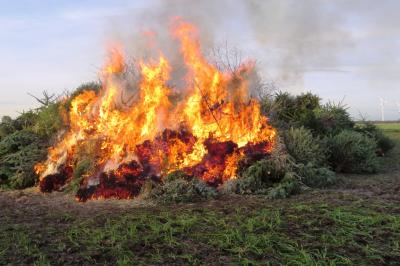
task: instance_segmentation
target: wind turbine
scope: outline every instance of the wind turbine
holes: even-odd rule
[[[399,114],[400,112],[400,102],[399,103],[397,100],[396,105],[398,109]]]
[[[386,103],[388,103],[387,101],[382,98],[380,98],[381,115],[381,121],[385,121],[384,107]]]

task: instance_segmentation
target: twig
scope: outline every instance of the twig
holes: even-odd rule
[[[197,87],[202,95],[202,100],[203,98],[205,102],[207,106],[207,107],[209,110],[217,125],[221,133],[222,135],[223,133],[223,132],[219,123],[213,112],[211,107],[207,99],[207,97],[203,92],[200,87],[197,83],[198,82],[194,81],[195,86]]]
[[[43,91],[42,94],[43,92],[44,99],[41,99],[37,97],[30,93],[26,93],[35,99],[40,103],[45,106],[47,106],[54,101],[55,94],[50,95],[46,92],[48,91]]]

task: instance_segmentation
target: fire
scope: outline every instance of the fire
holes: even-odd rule
[[[74,170],[83,153],[95,166],[91,173],[82,177],[77,199],[82,200],[101,198],[132,198],[138,194],[143,183],[149,178],[160,182],[165,175],[176,170],[181,170],[192,176],[199,178],[211,185],[217,186],[229,179],[236,178],[236,171],[238,163],[242,158],[256,154],[264,155],[270,153],[273,147],[276,133],[275,129],[268,125],[267,118],[262,115],[259,103],[249,97],[249,76],[254,69],[254,63],[246,62],[233,71],[222,71],[212,64],[202,55],[196,28],[190,24],[177,19],[172,28],[172,34],[180,45],[180,50],[186,69],[183,88],[176,89],[170,85],[173,68],[166,57],[161,52],[158,60],[147,62],[141,61],[138,66],[139,79],[133,82],[128,101],[121,105],[121,100],[126,92],[127,82],[124,78],[127,68],[121,46],[115,44],[110,50],[110,57],[102,71],[102,89],[97,93],[90,90],[84,91],[72,100],[68,116],[68,129],[62,134],[59,142],[49,150],[48,159],[34,168],[40,176],[40,187],[42,191],[58,190],[74,178]]]

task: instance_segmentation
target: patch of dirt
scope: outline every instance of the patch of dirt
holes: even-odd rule
[[[40,192],[38,188],[37,187],[16,191],[0,191],[0,208],[4,213],[17,215],[20,214],[30,220],[30,217],[39,215],[42,213],[67,213],[83,217],[93,217],[93,215],[110,212],[116,213],[125,211],[133,208],[146,207],[150,208],[156,205],[153,202],[137,200],[97,200],[84,203],[77,202],[71,194],[61,192],[45,193]]]
[[[356,195],[363,198],[372,198],[376,197],[377,198],[398,201],[400,201],[400,171],[396,169],[396,171],[373,175],[343,175],[339,177],[342,182],[336,187],[335,186],[335,190]]]
[[[158,204],[152,201],[136,199],[132,200],[95,200],[84,203],[77,202],[71,194],[61,192],[41,193],[36,187],[17,191],[0,191],[0,208],[4,217],[11,221],[20,223],[29,222],[36,217],[39,221],[41,215],[56,214],[63,213],[84,218],[110,214],[117,215],[126,212],[138,211],[145,212],[159,212],[167,209],[171,212],[179,212],[189,209],[200,212],[205,209],[210,209],[227,214],[234,212],[238,208],[251,211],[259,207],[279,208],[284,209],[296,203],[328,203],[333,206],[345,206],[360,199],[375,202],[385,201],[391,204],[400,203],[400,170],[396,170],[390,173],[371,175],[341,175],[339,185],[330,189],[310,190],[287,199],[277,200],[267,200],[263,197],[257,196],[245,196],[239,195],[223,196],[219,199],[192,203],[173,204],[173,207]]]

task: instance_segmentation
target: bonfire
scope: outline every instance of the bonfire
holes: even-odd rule
[[[268,119],[262,115],[258,101],[252,98],[249,90],[251,74],[255,71],[254,61],[246,61],[233,70],[222,70],[208,61],[201,51],[197,30],[193,25],[178,19],[171,26],[171,35],[177,41],[185,69],[185,75],[179,86],[172,86],[171,74],[177,69],[160,50],[158,60],[140,61],[136,69],[139,74],[135,80],[126,80],[127,65],[123,50],[119,45],[114,46],[106,63],[101,72],[102,87],[100,91],[86,90],[73,98],[66,119],[67,129],[61,133],[58,142],[48,150],[48,160],[35,166],[40,179],[39,185],[42,192],[49,192],[61,189],[74,179],[73,170],[76,166],[76,158],[83,153],[90,154],[94,166],[91,172],[82,176],[76,198],[80,201],[91,199],[108,198],[129,199],[138,195],[144,183],[149,180],[161,183],[166,175],[178,170],[188,175],[201,180],[211,186],[218,187],[227,180],[237,178],[238,162],[246,157],[264,156],[272,152],[277,131],[268,124]]]

